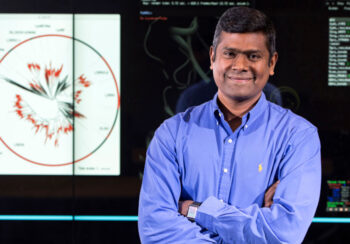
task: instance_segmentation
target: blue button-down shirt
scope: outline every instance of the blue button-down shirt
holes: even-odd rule
[[[320,160],[320,143],[316,128],[303,118],[266,100],[263,92],[258,102],[248,113],[243,116],[241,125],[233,132],[217,105],[217,95],[210,101],[199,106],[193,107],[167,120],[158,128],[148,149],[139,205],[139,231],[142,243],[301,243],[315,213],[319,197],[321,173]],[[192,200],[203,203],[198,209],[194,224],[178,213],[178,200]],[[273,198],[272,207],[263,207],[264,193],[276,180],[280,181]]]

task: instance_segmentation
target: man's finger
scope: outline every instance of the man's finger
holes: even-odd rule
[[[273,201],[272,199],[273,199],[275,192],[277,187],[280,182],[279,180],[277,181],[276,181],[273,185],[269,187],[264,196],[264,207],[270,207],[272,205]]]

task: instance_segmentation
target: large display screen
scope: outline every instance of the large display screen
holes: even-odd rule
[[[350,1],[320,1],[279,3],[270,1],[232,1],[232,5],[242,5],[249,6],[262,10],[273,19],[277,32],[276,44],[279,56],[274,75],[264,89],[267,99],[304,117],[316,126],[320,135],[322,151],[322,185],[320,202],[315,217],[349,217],[348,182],[350,178],[347,148],[349,144],[349,119],[348,106],[349,102],[350,66],[349,59],[350,39]],[[152,117],[156,117],[159,111],[169,117],[190,107],[202,103],[211,99],[217,91],[209,66],[209,51],[218,17],[227,7],[220,1],[213,1],[208,6],[206,1],[194,1],[194,7],[183,4],[173,4],[167,5],[169,1],[154,1],[148,4],[141,0],[140,15],[140,22],[144,25],[143,49],[152,70],[145,78],[148,84],[156,79],[159,81],[158,92],[162,99],[162,103],[158,104]],[[181,13],[188,13],[184,18]]]
[[[0,14],[0,100],[0,174],[11,175],[120,175],[120,16],[116,14],[104,15],[82,14]]]

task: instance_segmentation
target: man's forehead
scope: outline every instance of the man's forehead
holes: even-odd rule
[[[260,32],[237,33],[230,33],[222,31],[220,35],[219,40],[218,46],[221,46],[221,48],[230,49],[235,49],[243,51],[249,50],[264,51],[268,51],[266,44],[266,36],[264,33]]]

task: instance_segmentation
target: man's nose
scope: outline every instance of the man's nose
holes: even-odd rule
[[[248,69],[248,64],[247,59],[244,54],[239,54],[233,59],[232,66],[232,70],[239,71],[247,71]]]

